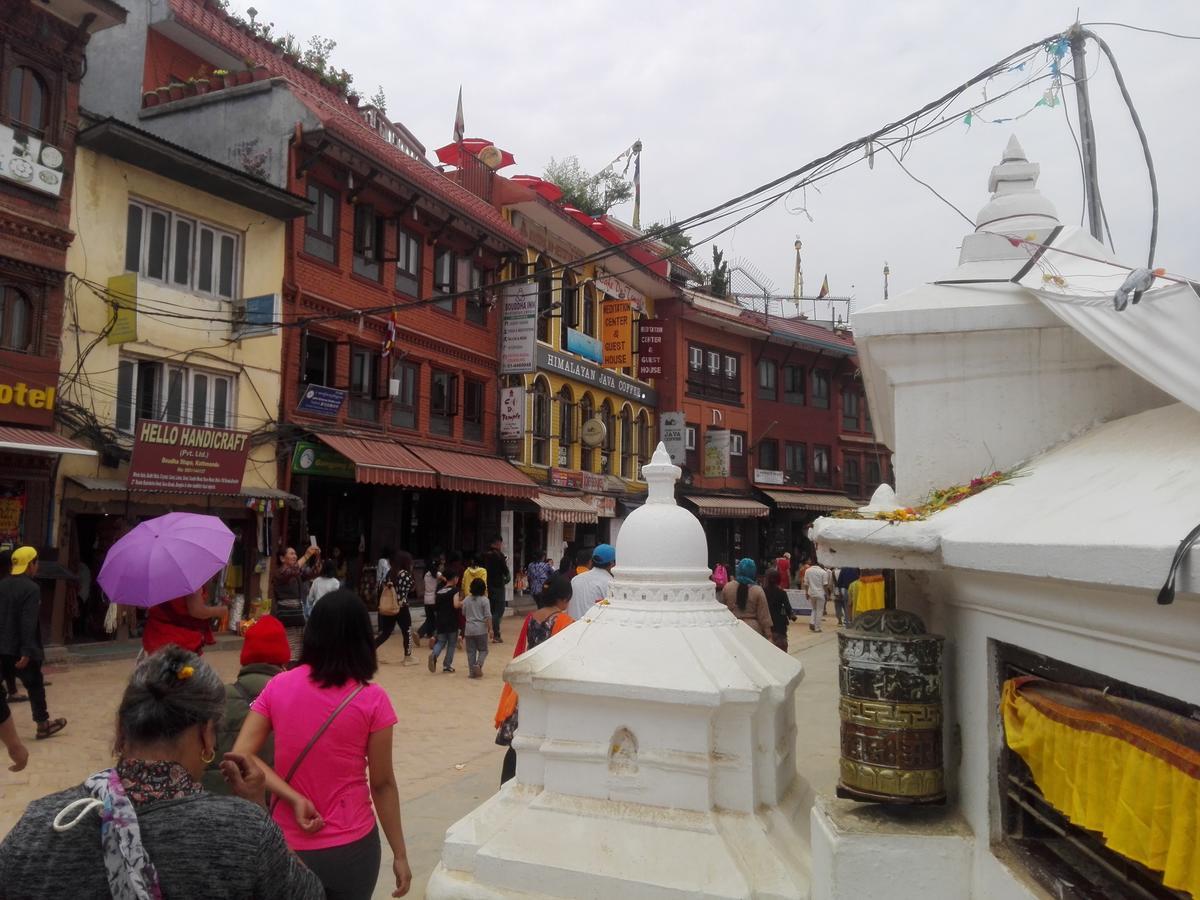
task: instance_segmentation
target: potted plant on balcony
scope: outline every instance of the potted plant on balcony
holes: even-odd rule
[[[170,89],[168,85],[164,85],[156,88],[156,92],[159,98],[159,105],[164,104],[170,101]]]
[[[265,64],[258,63],[254,65],[252,70],[253,80],[257,82],[268,79],[270,75],[269,71]]]
[[[196,95],[206,95],[210,90],[212,85],[208,77],[198,77],[194,79],[195,91]]]
[[[183,82],[172,81],[168,86],[169,97],[171,101],[176,101],[181,99],[185,96],[186,86]]]
[[[249,67],[249,63],[246,69],[236,72],[238,85],[250,84],[254,79],[253,72]]]
[[[149,108],[157,106],[159,102],[159,96],[157,91],[148,91],[143,93],[142,104],[142,108]]]
[[[217,86],[215,89],[228,88],[236,85],[236,76],[231,76],[231,73],[225,69],[215,69],[212,73],[212,78],[215,79]]]

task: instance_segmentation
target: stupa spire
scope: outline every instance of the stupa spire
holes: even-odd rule
[[[676,504],[674,493],[675,484],[682,475],[681,467],[673,464],[664,443],[660,441],[649,463],[642,467],[643,477],[648,487],[647,504]]]
[[[1000,163],[992,168],[989,175],[988,188],[992,195],[989,201],[976,216],[976,231],[1009,231],[1051,228],[1060,224],[1055,207],[1037,188],[1041,165],[1030,161],[1014,133],[1007,143]]]

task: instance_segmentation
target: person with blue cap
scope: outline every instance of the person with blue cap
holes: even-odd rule
[[[583,618],[593,605],[606,598],[613,577],[611,571],[615,563],[615,550],[611,544],[598,544],[593,551],[591,559],[591,568],[571,579],[572,596],[567,612],[575,621]]]

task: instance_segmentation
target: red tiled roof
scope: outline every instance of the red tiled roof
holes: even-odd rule
[[[538,486],[530,478],[505,460],[498,458],[424,447],[412,448],[420,458],[438,472],[439,487],[446,490],[477,493],[495,496],[532,499],[538,494]]]
[[[0,449],[59,454],[96,456],[96,451],[89,449],[54,432],[22,427],[0,426]]]
[[[318,434],[318,438],[325,444],[355,464],[355,480],[360,483],[434,489],[437,485],[435,471],[403,446],[393,441],[374,440],[344,435],[330,435]]]
[[[365,123],[343,98],[312,76],[276,55],[268,44],[236,27],[224,13],[206,7],[198,0],[170,0],[171,9],[177,22],[239,57],[265,66],[271,74],[283,76],[297,98],[316,115],[326,129],[359,151],[387,166],[397,175],[519,249],[525,245],[524,237],[509,225],[497,210],[432,167],[412,158],[386,141]]]
[[[850,355],[857,353],[852,333],[848,331],[835,331],[799,318],[778,316],[766,316],[758,311],[744,310],[740,313],[742,319],[769,330],[773,333],[795,338],[808,343],[816,343],[831,349],[836,348]]]

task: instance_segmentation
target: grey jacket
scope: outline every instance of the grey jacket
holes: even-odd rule
[[[42,660],[44,656],[40,627],[40,589],[35,581],[25,574],[8,576],[0,580],[0,655],[19,657],[28,657],[32,660]]]
[[[323,900],[325,893],[320,881],[287,847],[280,831],[263,808],[240,799],[202,793],[191,797],[154,802],[138,807],[137,813],[143,844],[158,873],[164,897],[174,900]],[[110,896],[101,848],[99,816],[93,811],[71,830],[59,834],[51,828],[55,815],[72,801],[88,796],[82,785],[33,801],[0,846],[0,900],[38,900],[49,897],[70,897],[74,900],[101,900]]]

